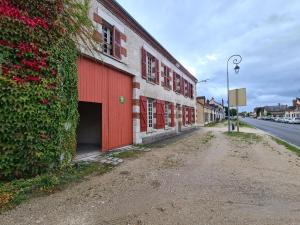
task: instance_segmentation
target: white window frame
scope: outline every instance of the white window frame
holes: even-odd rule
[[[102,50],[103,52],[104,53],[108,55],[113,56],[113,29],[107,25],[103,24],[105,25],[102,25],[103,44]]]
[[[147,132],[152,132],[154,129],[154,115],[153,108],[154,110],[153,103],[154,101],[151,99],[147,99]]]
[[[188,116],[188,110],[185,109],[185,126],[186,126],[190,125],[188,123],[189,114]]]
[[[164,118],[165,128],[168,128],[169,126],[169,107],[170,109],[169,104],[168,102],[165,102],[164,114]]]
[[[175,77],[176,81],[176,89],[175,89],[177,93],[180,93],[181,89],[181,82],[180,75],[179,77],[176,73],[176,79]]]
[[[156,74],[152,72],[154,67],[156,66],[155,63],[155,58],[151,55],[148,53],[147,54],[146,61],[147,71],[146,69],[147,77],[147,81],[155,83],[156,79]]]

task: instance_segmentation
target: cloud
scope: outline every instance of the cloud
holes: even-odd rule
[[[183,1],[177,0],[153,0],[150,5],[148,0],[117,0],[138,21],[169,51],[200,80],[210,78],[209,82],[198,85],[198,94],[217,98],[220,102],[222,98],[226,99],[226,61],[233,54],[241,54],[243,58],[239,75],[233,72],[234,65],[229,65],[230,88],[247,87],[248,105],[245,109],[250,110],[259,105],[290,104],[293,98],[300,95],[300,41],[300,0],[289,0],[287,4],[286,0],[242,0],[226,0],[222,1],[214,0],[187,0]]]

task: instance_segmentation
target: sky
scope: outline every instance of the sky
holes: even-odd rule
[[[213,97],[219,101],[223,98],[227,99],[226,75],[227,61],[232,54],[240,54],[243,59],[240,65],[240,72],[235,75],[233,62],[229,64],[229,71],[230,89],[241,88],[247,88],[247,106],[240,109],[244,111],[252,111],[254,107],[259,106],[283,104],[291,105],[292,99],[300,96],[300,0],[184,0],[117,0],[133,17],[185,67],[200,80],[210,79],[205,83],[197,83],[197,96]]]

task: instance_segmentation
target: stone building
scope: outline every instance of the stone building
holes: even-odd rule
[[[91,145],[104,151],[131,144],[147,143],[191,129],[195,126],[195,116],[196,103],[195,99],[197,79],[181,64],[128,13],[115,0],[91,0],[90,16],[96,28],[94,35],[96,47],[92,52],[82,45],[80,49],[81,54],[78,60],[78,83],[80,122],[78,130],[78,145]]]

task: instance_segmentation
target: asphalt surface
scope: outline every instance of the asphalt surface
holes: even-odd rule
[[[242,120],[256,128],[260,129],[280,138],[299,147],[300,147],[300,124],[295,124],[277,123],[279,122],[261,120],[249,118],[243,118]]]

